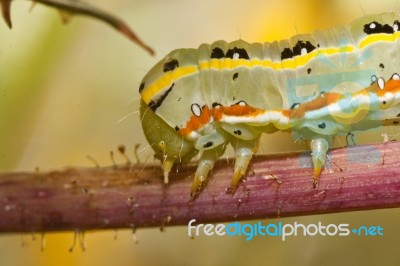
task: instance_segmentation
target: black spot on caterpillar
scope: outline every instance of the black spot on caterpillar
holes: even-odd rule
[[[233,49],[229,49],[226,54],[225,57],[225,58],[229,58],[234,59],[234,58],[239,59],[250,59],[246,50],[242,48],[234,47]]]
[[[394,32],[393,27],[387,24],[385,24],[383,25],[375,21],[372,22],[364,25],[364,32],[367,34],[373,34],[384,33],[391,34]]]
[[[213,142],[211,141],[209,141],[203,145],[204,148],[208,148],[213,146]]]
[[[153,101],[149,102],[149,106],[154,112],[160,107],[162,103],[168,95],[172,90],[175,84],[176,83],[173,83],[168,90],[163,93],[157,100],[151,100]]]
[[[220,59],[225,57],[224,53],[222,49],[218,47],[216,47],[212,50],[210,58],[215,59]]]
[[[174,59],[170,61],[165,63],[163,67],[163,72],[173,71],[175,68],[179,67],[179,63],[178,60]]]
[[[292,58],[292,57],[300,55],[309,53],[316,49],[316,47],[308,41],[305,42],[301,40],[299,40],[296,44],[292,49],[292,50],[289,48],[285,48],[281,53],[281,60]]]
[[[140,85],[139,89],[139,93],[144,89],[145,85],[145,84],[143,81]]]

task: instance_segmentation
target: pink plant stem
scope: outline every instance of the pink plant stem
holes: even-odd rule
[[[232,174],[232,163],[223,160],[218,163],[205,189],[194,199],[190,198],[191,176],[195,169],[193,165],[179,169],[178,173],[173,174],[168,185],[163,184],[162,172],[159,166],[146,166],[140,165],[83,169],[74,168],[46,173],[0,173],[0,232],[35,232],[69,230],[89,230],[111,228],[161,227],[169,225],[185,225],[192,219],[202,222],[220,222],[290,216],[396,207],[400,207],[400,143],[386,143],[377,145],[352,147],[333,150],[330,154],[330,166],[324,169],[318,187],[313,189],[311,161],[308,153],[301,154],[297,153],[268,156],[258,156],[252,160],[251,168],[245,179],[234,192],[227,191]]]

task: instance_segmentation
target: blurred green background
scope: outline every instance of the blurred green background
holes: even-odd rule
[[[147,149],[137,113],[139,101],[138,87],[143,76],[159,60],[171,50],[184,47],[197,47],[204,42],[209,43],[219,39],[230,41],[240,38],[250,42],[271,41],[290,37],[297,33],[309,33],[315,30],[346,24],[363,15],[392,10],[395,0],[385,1],[246,0],[230,1],[139,0],[135,1],[121,0],[111,1],[99,0],[89,2],[119,15],[149,44],[156,49],[158,55],[154,58],[102,23],[82,17],[73,17],[69,25],[64,26],[56,10],[37,4],[30,13],[30,1],[13,1],[12,12],[14,26],[11,32],[4,23],[0,23],[0,171],[33,170],[38,167],[43,171],[70,166],[94,166],[85,156],[91,155],[102,165],[110,165],[109,151],[124,143],[131,153],[136,143],[142,143],[141,160],[152,159],[152,153]],[[172,227],[163,232],[158,229],[139,229],[136,235],[140,243],[134,244],[130,230],[120,230],[116,240],[114,231],[90,232],[86,234],[87,252],[82,252],[78,246],[72,253],[67,252],[73,241],[73,232],[46,234],[46,249],[40,252],[40,235],[0,235],[0,265],[249,265],[267,264],[280,265],[306,264],[311,265],[335,265],[339,264],[364,265],[395,265],[400,259],[398,248],[400,236],[400,215],[398,209],[389,209],[271,220],[270,222],[333,223],[348,223],[353,226],[368,225],[379,225],[384,228],[384,237],[296,237],[283,242],[277,238],[257,237],[248,243],[244,238],[210,237],[187,238],[187,227]],[[282,133],[263,137],[260,152],[267,153],[301,149],[301,145],[292,143],[291,137]],[[360,133],[356,141],[384,141],[380,133],[374,131],[371,137]],[[399,134],[398,128],[384,130],[391,135]]]

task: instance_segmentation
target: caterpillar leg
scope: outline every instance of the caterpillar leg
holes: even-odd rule
[[[329,144],[327,140],[325,138],[321,137],[316,137],[311,140],[310,145],[310,146],[312,153],[311,153],[314,171],[313,178],[314,189],[318,186],[319,179],[321,172],[323,166],[324,166],[328,149],[329,149]]]
[[[245,174],[253,155],[256,151],[258,144],[259,138],[252,140],[245,140],[237,139],[237,142],[235,146],[235,159],[234,172],[233,177],[231,181],[231,188],[236,188],[241,179]]]
[[[175,162],[175,159],[173,158],[166,157],[163,162],[162,167],[163,169],[164,183],[167,184],[169,183],[169,174]]]
[[[204,150],[204,151],[198,163],[198,167],[197,167],[192,185],[191,191],[191,195],[192,197],[196,195],[196,193],[200,191],[207,178],[215,163],[222,154],[224,153],[225,149],[225,145],[220,145],[213,149],[208,150]]]

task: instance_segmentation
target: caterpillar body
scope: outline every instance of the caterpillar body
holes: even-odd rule
[[[156,155],[163,163],[164,179],[167,184],[170,170],[174,164],[189,161],[197,152],[202,152],[192,186],[193,195],[200,190],[215,162],[223,153],[227,145],[232,144],[235,150],[235,162],[231,187],[236,187],[246,171],[253,155],[256,151],[260,134],[278,131],[291,131],[295,138],[309,141],[314,169],[313,181],[316,186],[332,139],[336,134],[345,134],[352,131],[363,130],[398,122],[400,115],[400,30],[399,14],[392,12],[360,17],[348,26],[340,26],[326,30],[318,30],[310,34],[296,35],[290,39],[266,43],[248,43],[242,40],[232,42],[218,41],[211,44],[203,44],[197,49],[180,49],[173,51],[151,69],[144,78],[139,89],[141,96],[141,118],[144,132]]]

